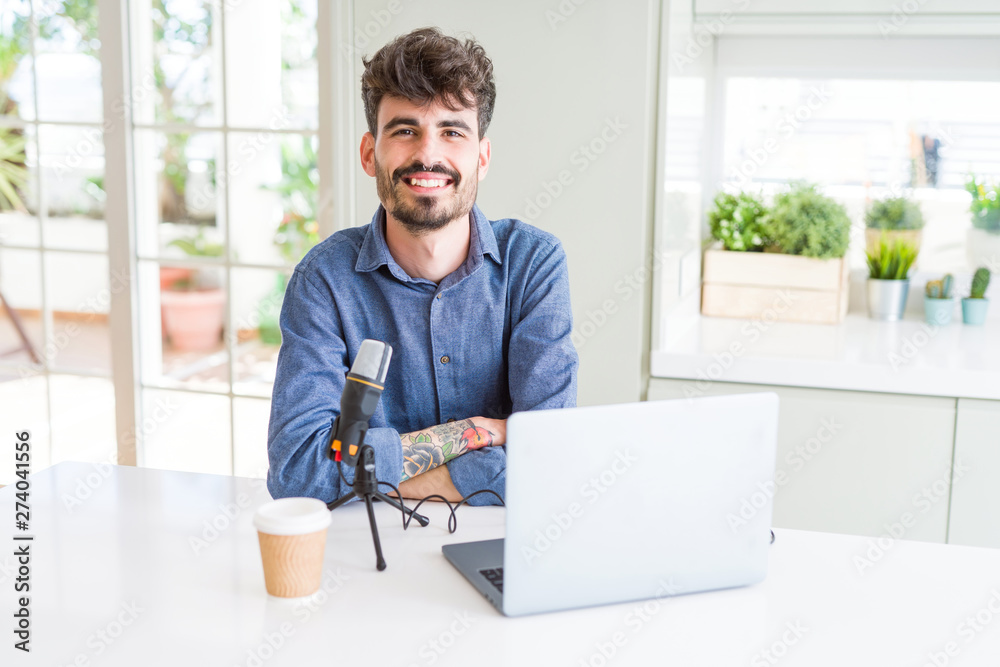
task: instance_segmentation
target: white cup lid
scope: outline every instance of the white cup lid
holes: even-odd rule
[[[293,497],[275,500],[258,508],[254,516],[254,526],[261,532],[273,535],[296,535],[312,533],[327,528],[331,522],[331,514],[325,503],[315,498]]]

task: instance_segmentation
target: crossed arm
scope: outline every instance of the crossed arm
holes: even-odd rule
[[[438,425],[418,431],[400,435],[403,452],[403,473],[399,489],[404,498],[418,499],[437,493],[453,503],[463,498],[453,484],[445,463],[471,450],[505,444],[506,421],[479,417],[474,417]]]

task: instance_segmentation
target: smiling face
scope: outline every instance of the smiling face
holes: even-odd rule
[[[378,137],[366,132],[361,142],[361,159],[365,173],[376,178],[378,196],[389,216],[401,223],[412,235],[419,236],[441,228],[453,221],[467,217],[476,200],[479,181],[485,177],[490,162],[490,144],[488,139],[478,137],[478,120],[476,109],[453,110],[436,100],[422,106],[398,97],[385,97],[380,103],[377,116]]]

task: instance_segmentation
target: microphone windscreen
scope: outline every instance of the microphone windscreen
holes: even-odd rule
[[[384,384],[392,351],[392,347],[383,342],[370,339],[365,339],[362,343],[351,369],[351,373],[378,383]]]

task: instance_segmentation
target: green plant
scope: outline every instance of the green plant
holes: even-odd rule
[[[980,299],[985,298],[985,293],[990,281],[991,274],[988,268],[981,267],[976,270],[972,280],[970,294],[969,298]]]
[[[311,248],[320,241],[315,212],[315,205],[318,189],[318,178],[317,155],[310,137],[301,137],[301,144],[291,141],[281,143],[281,162],[282,180],[275,185],[264,185],[262,189],[278,193],[281,197],[284,214],[273,239],[286,263],[294,264],[300,261]]]
[[[866,251],[866,257],[870,278],[884,280],[905,280],[918,254],[917,248],[912,244],[900,240],[889,242],[883,236],[878,245],[873,251]]]
[[[0,128],[0,210],[13,209],[26,212],[25,205],[17,191],[27,183],[27,169],[25,165],[25,141],[23,135],[15,133],[11,128]]]
[[[987,184],[978,182],[975,175],[970,175],[965,188],[972,195],[971,210],[973,227],[993,232],[1000,232],[1000,183]]]
[[[953,275],[947,274],[940,280],[928,281],[925,287],[925,293],[928,298],[937,299],[952,299]]]
[[[225,250],[222,243],[209,239],[205,233],[204,227],[199,227],[195,234],[170,241],[167,245],[177,247],[189,256],[200,257],[222,257]],[[181,279],[171,284],[170,289],[176,291],[188,291],[200,289],[209,289],[219,287],[220,282],[216,273],[210,269],[198,269],[188,278]]]
[[[309,220],[297,213],[292,212],[285,215],[279,226],[274,238],[274,243],[279,249],[284,260],[291,265],[300,261],[311,248],[319,242],[318,225],[314,220]]]
[[[203,227],[199,227],[197,232],[192,236],[178,238],[171,241],[166,245],[177,247],[189,256],[210,257],[218,257],[222,256],[224,252],[224,248],[223,244],[209,239],[206,235]]]
[[[818,258],[836,258],[844,256],[848,248],[851,223],[843,206],[818,192],[813,184],[795,183],[790,191],[776,195],[768,226],[768,234],[773,242],[783,253]]]
[[[708,214],[708,221],[712,237],[722,242],[724,249],[732,251],[762,251],[768,243],[766,228],[768,213],[766,208],[759,196],[744,191],[735,195],[721,192],[714,199],[714,207]]]
[[[868,228],[887,230],[918,230],[923,228],[925,223],[920,207],[916,202],[909,200],[904,197],[892,197],[873,202],[866,212],[865,221]]]

